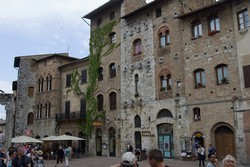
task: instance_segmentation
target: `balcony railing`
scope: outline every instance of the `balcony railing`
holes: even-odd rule
[[[86,113],[78,111],[74,112],[66,113],[56,113],[56,121],[60,121],[71,120],[86,119]]]

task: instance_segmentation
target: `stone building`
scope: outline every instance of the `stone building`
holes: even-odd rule
[[[249,77],[250,72],[249,49],[249,36],[248,32],[249,22],[249,2],[243,0],[239,1],[223,0],[218,1],[204,0],[184,0],[180,1],[170,0],[156,0],[146,4],[145,0],[136,1],[132,0],[111,0],[82,17],[91,20],[91,32],[112,20],[120,20],[109,36],[110,42],[120,44],[110,54],[102,57],[101,64],[99,68],[98,86],[95,94],[98,104],[98,111],[105,112],[106,119],[95,125],[89,142],[70,143],[92,154],[100,156],[120,156],[127,144],[131,143],[134,148],[147,149],[156,147],[162,150],[165,158],[180,158],[181,152],[188,152],[195,155],[197,144],[202,144],[207,149],[211,142],[217,149],[217,158],[222,158],[227,154],[231,154],[243,163],[249,163],[250,149],[248,145],[249,139],[249,105]],[[15,67],[20,67],[18,77],[16,112],[16,118],[20,119],[16,125],[16,133],[25,132],[32,128],[32,134],[40,136],[55,134],[69,134],[85,138],[85,135],[79,124],[84,124],[86,105],[85,97],[80,97],[69,91],[71,82],[71,75],[76,69],[81,76],[80,87],[82,91],[86,91],[88,80],[88,72],[89,58],[78,60],[60,55],[40,55],[40,57],[30,56],[17,58]],[[29,118],[34,118],[35,123],[29,125]],[[36,92],[34,97],[29,95],[31,91]],[[30,66],[34,60],[36,67]],[[46,127],[50,127],[50,131],[44,130]],[[47,111],[51,111],[49,117]],[[40,86],[44,87],[42,92]],[[53,83],[51,87],[47,86]]]
[[[239,72],[240,86],[241,94],[236,98],[235,103],[235,111],[239,115],[239,119],[243,122],[243,127],[242,131],[243,135],[238,139],[245,142],[246,152],[246,159],[248,164],[250,164],[250,144],[246,144],[250,142],[250,123],[249,125],[250,117],[250,62],[250,50],[249,46],[250,38],[248,30],[250,25],[249,22],[249,9],[250,5],[249,2],[245,1],[234,1],[232,5],[233,7],[233,15],[235,34],[237,50],[238,61],[239,67]]]

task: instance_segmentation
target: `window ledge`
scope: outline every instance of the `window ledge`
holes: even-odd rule
[[[195,40],[199,38],[203,38],[202,37],[201,35],[197,36],[193,36],[191,39],[191,40]]]
[[[246,29],[239,30],[240,35],[241,34],[245,34],[244,33],[248,32],[248,28],[244,28]]]
[[[220,32],[221,31],[211,31],[207,34],[210,36],[212,36]]]

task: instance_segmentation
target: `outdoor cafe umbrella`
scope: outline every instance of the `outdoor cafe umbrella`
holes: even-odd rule
[[[54,136],[45,137],[47,138],[43,138],[40,140],[47,141],[59,141],[74,140],[85,140],[85,139],[74,136],[67,135],[63,134],[65,135],[56,136],[52,137]]]
[[[30,137],[22,135],[22,136],[15,137],[11,139],[11,142],[14,143],[42,143],[43,141]]]

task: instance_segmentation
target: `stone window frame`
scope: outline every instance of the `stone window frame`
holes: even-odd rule
[[[96,96],[97,100],[97,110],[99,111],[103,111],[104,109],[104,96],[101,94],[99,94]]]
[[[110,62],[109,69],[110,78],[115,78],[116,76],[116,65],[113,61],[111,64]]]
[[[199,107],[195,107],[194,109],[193,107],[193,120],[196,121],[200,121],[201,119],[201,111]]]
[[[103,67],[99,67],[98,70],[98,81],[102,81],[103,79]]]
[[[142,50],[143,50],[142,46],[142,42],[141,38],[136,38],[133,42],[133,54],[134,56],[142,54]]]
[[[170,71],[171,70],[165,69],[164,69],[159,73],[160,87],[160,92],[163,91],[172,90],[172,75]],[[165,86],[164,84],[165,82]]]
[[[216,76],[217,81],[217,85],[228,84],[229,84],[229,72],[228,65],[226,64],[217,64],[219,65],[215,66]]]
[[[160,28],[158,32],[159,47],[160,48],[164,48],[169,45],[170,45],[170,40],[171,42],[170,37],[170,30],[168,26],[164,26]],[[164,43],[163,45],[162,40],[164,37]]]
[[[136,128],[140,128],[141,126],[141,117],[138,115],[137,114],[134,118],[134,127]]]
[[[45,102],[45,118],[50,118],[51,112],[51,104],[48,100],[46,104]]]
[[[191,24],[192,29],[191,27],[192,33],[192,40],[197,39],[202,37],[202,24],[200,20],[198,19],[196,20],[194,20]]]
[[[34,86],[28,86],[28,97],[33,97],[34,95]]]
[[[110,110],[116,110],[117,108],[117,96],[115,92],[113,90],[110,94],[109,92],[109,98],[110,106]]]
[[[110,44],[114,44],[118,41],[117,40],[116,32],[111,32],[109,35],[109,42]]]
[[[42,117],[42,104],[40,102],[37,106],[37,108],[36,119],[41,119]]]
[[[217,15],[212,15],[214,16],[210,16],[208,19],[208,35],[211,36],[215,34],[220,32],[221,31],[220,20],[219,16]]]
[[[27,125],[33,125],[34,123],[34,113],[30,112],[27,117]]]
[[[52,75],[50,74],[48,74],[47,78],[46,76],[46,81],[47,91],[51,91],[52,89]]]
[[[42,77],[41,76],[38,80],[38,89],[39,93],[43,92],[43,86],[44,78]]]
[[[87,82],[87,69],[83,69],[81,72],[81,84],[86,84]]]
[[[243,9],[237,12],[238,29],[240,31],[241,31],[248,28],[250,25],[249,18],[248,9],[246,8]]]
[[[69,87],[71,86],[71,74],[67,74],[66,77],[66,85],[64,86]]]
[[[206,73],[204,69],[200,68],[197,68],[199,69],[194,70],[194,81],[195,87],[196,89],[201,88],[207,87],[206,86]]]

